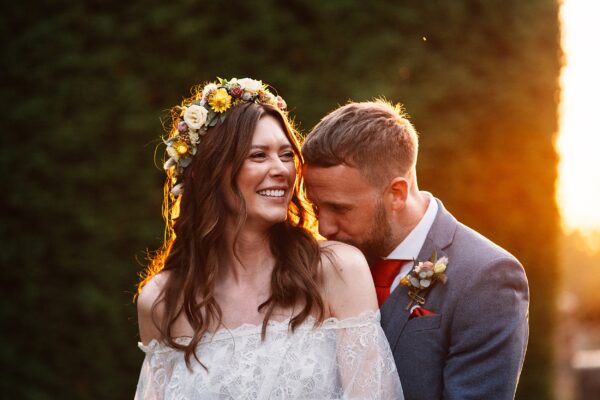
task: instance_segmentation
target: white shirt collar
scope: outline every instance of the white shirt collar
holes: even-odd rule
[[[402,259],[411,260],[416,259],[426,239],[428,233],[432,226],[438,210],[438,205],[432,194],[428,192],[422,191],[421,193],[425,195],[429,198],[429,203],[425,213],[419,222],[408,235],[386,258],[395,259]]]

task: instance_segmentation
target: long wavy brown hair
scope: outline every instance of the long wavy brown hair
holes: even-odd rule
[[[301,166],[303,162],[298,138],[286,115],[277,108],[265,104],[243,103],[230,109],[225,120],[209,130],[203,137],[191,164],[183,173],[184,192],[177,198],[170,193],[173,176],[168,173],[165,189],[163,212],[166,221],[165,240],[160,250],[153,254],[138,286],[138,293],[151,278],[161,271],[170,271],[168,279],[152,309],[153,320],[160,332],[163,341],[171,347],[184,351],[187,365],[192,355],[199,361],[194,350],[210,326],[219,326],[222,319],[222,312],[214,296],[215,282],[225,259],[225,219],[232,216],[224,200],[228,185],[238,200],[236,241],[246,217],[245,202],[235,180],[250,149],[256,125],[260,118],[267,115],[273,116],[280,124],[293,148],[297,175],[286,221],[271,226],[269,234],[270,249],[275,259],[275,265],[271,276],[270,297],[257,309],[265,314],[261,332],[264,339],[268,322],[275,308],[301,306],[300,312],[293,316],[290,322],[292,331],[310,315],[316,316],[318,324],[324,319],[324,303],[320,293],[320,268],[321,250],[316,240],[316,223],[302,190]],[[171,334],[174,323],[183,313],[195,331],[188,345],[176,342]],[[176,107],[171,112],[172,127],[169,135],[174,135],[182,108]],[[156,305],[164,303],[164,316],[161,321],[156,320]],[[195,94],[182,105],[187,105],[201,97],[200,89],[196,89]]]

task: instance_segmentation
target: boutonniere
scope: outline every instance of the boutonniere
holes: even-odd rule
[[[429,260],[424,262],[415,260],[413,268],[410,272],[401,279],[400,284],[409,287],[408,295],[410,299],[405,309],[409,310],[415,301],[419,305],[425,305],[426,299],[421,294],[422,291],[432,287],[439,281],[445,284],[448,279],[444,272],[445,272],[448,262],[448,257],[443,257],[437,260],[437,252],[434,250]]]

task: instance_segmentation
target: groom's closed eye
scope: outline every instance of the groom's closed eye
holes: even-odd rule
[[[329,210],[335,214],[342,215],[351,210],[353,208],[352,207],[345,205],[338,204],[332,203],[333,204],[328,204],[326,205]]]

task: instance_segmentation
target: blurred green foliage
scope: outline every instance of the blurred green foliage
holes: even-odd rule
[[[359,101],[381,96],[404,103],[421,135],[420,186],[435,193],[457,217],[513,252],[525,264],[531,285],[531,338],[518,398],[551,399],[551,338],[557,266],[556,239],[558,225],[554,191],[556,157],[552,142],[557,126],[556,106],[560,63],[557,6],[555,0],[361,1],[191,1],[53,1],[42,4],[26,1],[2,5],[0,28],[3,37],[0,100],[4,117],[0,164],[4,178],[1,232],[4,300],[0,304],[3,343],[0,353],[1,397],[25,399],[109,399],[132,398],[143,354],[136,348],[137,332],[133,295],[138,273],[144,263],[144,249],[158,247],[163,236],[160,209],[163,174],[153,161],[166,110],[189,94],[190,86],[219,77],[253,77],[270,83],[285,97],[300,128],[306,133],[325,113],[350,99]]]

